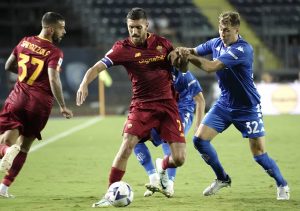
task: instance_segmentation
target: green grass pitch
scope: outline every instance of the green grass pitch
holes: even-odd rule
[[[300,210],[300,138],[300,116],[283,115],[279,116],[268,116],[264,118],[267,135],[266,148],[270,156],[276,160],[291,189],[291,201],[277,201],[275,183],[252,158],[247,140],[242,138],[239,132],[232,127],[224,133],[219,135],[213,142],[222,163],[232,179],[232,187],[223,189],[216,196],[206,197],[202,195],[202,190],[213,181],[214,175],[212,171],[204,162],[193,147],[191,130],[187,138],[187,159],[185,165],[178,170],[175,185],[175,197],[168,199],[158,193],[149,198],[144,198],[143,194],[145,190],[144,185],[149,180],[146,174],[139,164],[133,154],[129,160],[124,180],[130,184],[134,190],[135,196],[133,203],[126,208],[105,208],[105,210],[116,210],[116,209],[137,211],[142,210],[160,211],[211,210],[217,211],[226,210],[265,210]],[[43,142],[36,142],[33,147],[40,145],[48,140],[55,141],[30,153],[26,164],[9,191],[17,197],[13,199],[0,199],[0,210],[14,211],[51,210],[55,211],[92,210],[91,205],[103,195],[107,188],[108,176],[112,161],[121,143],[121,132],[126,116],[112,116],[101,120],[81,130],[77,128],[94,118],[75,118],[71,120],[57,119],[51,119],[43,132]],[[155,148],[149,143],[149,147],[154,159],[162,156],[162,148]],[[63,132],[72,130],[69,135]],[[58,138],[60,134],[63,138]]]

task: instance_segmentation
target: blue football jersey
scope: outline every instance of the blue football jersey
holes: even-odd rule
[[[173,83],[175,89],[178,93],[179,97],[178,102],[178,107],[179,111],[183,110],[188,111],[193,114],[195,110],[195,101],[192,99],[200,92],[202,92],[202,88],[199,82],[189,70],[185,73],[183,73],[175,68],[174,67],[172,71],[173,77]]]
[[[218,60],[225,64],[225,68],[216,72],[218,80],[219,88],[221,89],[221,93],[220,97],[217,102],[217,104],[231,108],[245,108],[253,106],[260,104],[260,96],[258,93],[253,80],[253,69],[252,65],[253,61],[253,50],[252,46],[245,41],[240,35],[238,41],[227,47],[225,47],[221,39],[222,38],[215,38],[210,40],[205,43],[200,45],[195,48],[198,55],[202,56],[212,54],[213,60]]]

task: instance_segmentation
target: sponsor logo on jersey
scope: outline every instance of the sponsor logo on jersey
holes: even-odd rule
[[[56,70],[60,71],[63,60],[61,57],[60,57],[57,64]]]
[[[236,48],[238,50],[244,53],[244,50],[242,46],[240,46]]]
[[[59,57],[58,66],[61,66],[63,61],[63,60],[64,59],[60,58]]]
[[[137,52],[137,54],[136,52],[134,57],[136,58],[141,56],[141,52]]]
[[[158,56],[158,55],[156,56],[151,58],[143,59],[138,62],[141,64],[148,64],[154,62],[163,61],[165,59],[165,55],[160,55]]]

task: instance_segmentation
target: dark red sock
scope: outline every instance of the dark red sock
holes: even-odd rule
[[[169,163],[169,159],[170,155],[165,157],[164,158],[162,162],[162,167],[165,171],[167,168],[176,168],[176,165],[174,164]]]
[[[13,162],[12,166],[3,179],[2,182],[4,184],[7,186],[10,186],[11,184],[15,179],[18,174],[22,168],[25,162],[27,157],[27,153],[20,151],[16,157],[15,158]]]
[[[6,151],[6,150],[10,147],[5,144],[0,144],[0,158],[1,158],[5,155]]]
[[[110,172],[109,179],[109,187],[112,183],[116,182],[121,181],[121,180],[123,177],[125,173],[125,171],[118,169],[114,167],[112,167]]]

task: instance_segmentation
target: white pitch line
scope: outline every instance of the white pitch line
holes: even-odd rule
[[[57,141],[75,132],[77,132],[94,124],[98,122],[103,119],[102,117],[98,117],[93,119],[92,119],[84,123],[74,127],[68,130],[50,138],[43,141],[42,142],[35,145],[31,148],[30,153],[36,151],[41,148],[49,144]]]

